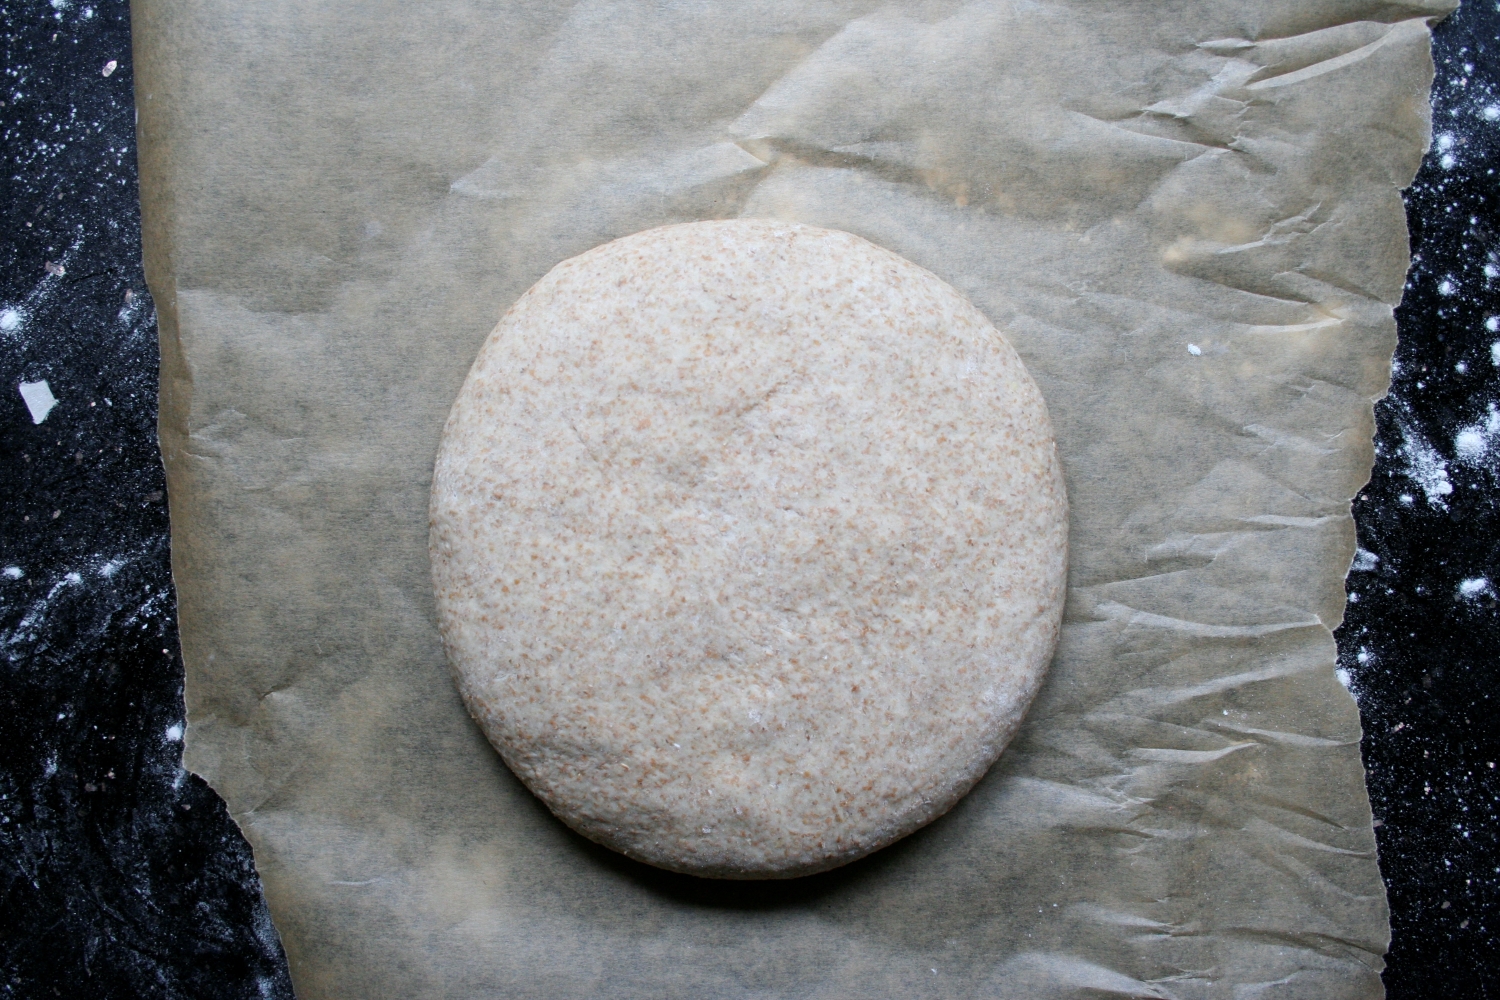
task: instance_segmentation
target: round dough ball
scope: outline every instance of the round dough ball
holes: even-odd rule
[[[888,845],[947,811],[984,774],[1016,729],[1046,670],[1058,635],[1066,568],[1066,499],[1044,401],[1012,347],[966,299],[932,274],[847,232],[743,219],[669,226],[620,239],[559,264],[515,303],[483,346],[449,417],[434,474],[430,545],[441,633],[465,703],[512,771],[573,830],[636,859],[676,871],[723,878],[789,878],[835,867]]]

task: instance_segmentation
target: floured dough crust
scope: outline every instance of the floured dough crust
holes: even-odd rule
[[[848,233],[745,219],[671,226],[623,238],[561,263],[518,300],[485,343],[450,415],[437,461],[431,504],[431,555],[441,631],[464,701],[511,769],[572,829],[636,859],[680,872],[730,878],[787,878],[833,868],[892,843],[948,810],[985,772],[1011,737],[1043,677],[1056,641],[1064,596],[1067,508],[1045,403],[1012,347],[964,297],[927,271]]]

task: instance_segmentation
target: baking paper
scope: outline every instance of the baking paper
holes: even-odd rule
[[[138,0],[133,4],[148,272],[162,335],[161,436],[168,474],[188,711],[186,763],[223,795],[251,844],[300,998],[489,997],[1365,998],[1378,996],[1388,921],[1361,767],[1357,708],[1334,674],[1334,640],[1354,538],[1348,503],[1371,469],[1372,403],[1386,388],[1408,246],[1400,197],[1428,141],[1429,23],[1452,3],[1351,0],[1152,2],[397,2],[248,4],[217,0]],[[1056,662],[1019,736],[986,778],[944,818],[885,851],[834,872],[789,882],[725,884],[634,864],[571,833],[517,783],[462,709],[437,640],[427,557],[427,495],[441,427],[466,371],[501,312],[554,264],[604,241],[665,223],[742,215],[850,230],[927,268],[968,295],[1014,343],[1047,398],[1072,504],[1069,598]]]

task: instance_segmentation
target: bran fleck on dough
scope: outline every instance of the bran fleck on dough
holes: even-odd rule
[[[617,240],[559,264],[511,307],[484,345],[450,414],[434,473],[430,544],[441,632],[465,703],[510,768],[572,829],[633,858],[679,872],[723,878],[789,878],[835,867],[888,845],[947,811],[985,772],[1014,733],[1047,668],[1058,635],[1066,571],[1067,503],[1045,404],[1013,348],[967,300],[928,271],[846,232],[742,219],[662,227]]]

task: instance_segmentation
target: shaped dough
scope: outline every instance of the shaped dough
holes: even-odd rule
[[[1015,731],[1047,668],[1058,634],[1066,570],[1066,500],[1045,404],[1014,349],[969,302],[932,274],[847,232],[742,219],[671,226],[620,239],[559,264],[514,304],[484,345],[451,412],[437,461],[431,503],[431,552],[441,630],[464,701],[511,769],[571,828],[632,858],[680,872],[728,878],[792,877],[835,867],[885,846],[943,814],[985,773]]]

